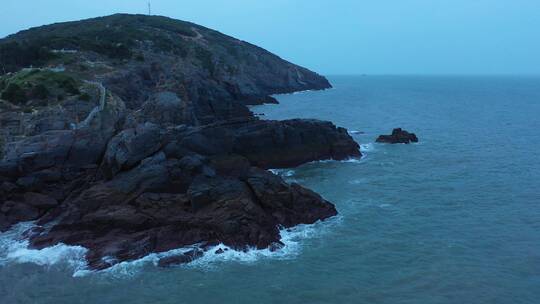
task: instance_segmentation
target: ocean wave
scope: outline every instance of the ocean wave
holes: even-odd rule
[[[357,185],[361,184],[366,183],[367,179],[365,178],[362,178],[358,179],[354,179],[349,181],[348,183],[352,185]]]
[[[319,237],[326,232],[328,228],[340,221],[339,216],[330,220],[309,225],[299,225],[292,228],[284,229],[280,229],[281,241],[285,246],[277,250],[251,248],[245,251],[238,251],[222,244],[208,248],[201,257],[187,264],[180,265],[175,267],[191,268],[194,269],[209,270],[216,269],[219,265],[229,263],[254,264],[264,259],[281,260],[295,259],[302,251],[302,242],[315,237]],[[102,271],[80,271],[74,276],[83,276],[93,274],[103,274],[115,277],[129,277],[140,273],[144,267],[152,266],[157,267],[158,263],[161,258],[179,255],[194,249],[195,247],[191,246],[160,253],[154,253],[137,260],[122,262]]]
[[[50,266],[64,264],[69,266],[76,271],[82,270],[86,268],[86,263],[84,259],[87,249],[79,246],[69,246],[64,244],[60,244],[42,249],[30,249],[28,240],[24,239],[24,233],[28,230],[35,226],[33,222],[26,222],[15,225],[12,229],[4,233],[0,233],[0,267],[10,263],[30,263],[42,266]]]
[[[87,249],[79,246],[71,246],[60,244],[39,250],[28,248],[29,242],[24,239],[24,232],[34,227],[34,223],[29,222],[15,225],[11,230],[0,234],[0,268],[10,263],[16,264],[23,263],[30,263],[42,266],[66,265],[73,271],[73,277],[82,277],[90,275],[107,275],[115,277],[129,277],[137,274],[145,267],[157,267],[158,263],[161,258],[183,254],[198,247],[191,246],[160,253],[153,253],[137,260],[121,262],[107,269],[99,271],[89,270],[85,258]],[[339,216],[329,220],[309,225],[300,225],[290,228],[280,230],[281,240],[284,246],[276,250],[251,248],[245,251],[237,251],[222,244],[209,248],[202,257],[180,267],[207,269],[215,268],[221,263],[235,262],[245,264],[252,264],[264,259],[292,259],[298,256],[302,250],[302,241],[320,236],[339,221]]]
[[[365,152],[361,157],[352,157],[345,159],[341,160],[329,159],[317,160],[306,163],[301,166],[317,164],[334,163],[359,163],[363,162],[363,161],[366,156]],[[293,177],[297,174],[295,169],[285,168],[287,169],[268,169],[268,171],[272,173],[281,177],[288,178]],[[372,144],[367,144],[365,150],[362,150],[362,152],[373,151]],[[363,146],[365,145],[360,145]]]
[[[275,175],[277,175],[283,177],[291,177],[295,175],[295,170],[289,169],[270,169],[267,171],[269,171]]]
[[[327,159],[314,161],[307,163],[308,164],[315,164],[334,163],[358,163],[362,162],[363,157],[353,157],[349,158],[342,160]]]
[[[238,251],[221,244],[212,248],[205,253],[202,258],[198,259],[187,265],[187,267],[201,267],[206,268],[216,266],[213,264],[224,262],[237,262],[245,264],[252,264],[264,259],[276,259],[280,260],[287,259],[292,259],[298,256],[302,250],[302,241],[319,236],[325,231],[324,226],[326,222],[321,222],[311,225],[299,225],[292,228],[284,229],[280,229],[281,241],[285,246],[277,250],[263,249],[258,249],[252,248],[246,251]],[[216,253],[219,249],[223,250],[223,253]]]
[[[301,91],[296,91],[289,93],[278,94],[272,95],[275,97],[277,97],[281,95],[296,95],[312,92],[316,90],[299,90]]]
[[[360,158],[351,158],[340,161],[340,162],[347,163],[360,163],[362,161],[362,157]]]
[[[375,145],[372,143],[369,143],[365,144],[361,144],[360,147],[361,152],[371,152],[375,151]]]

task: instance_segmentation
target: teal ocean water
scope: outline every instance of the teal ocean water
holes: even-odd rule
[[[540,303],[540,77],[486,77],[340,76],[329,78],[335,89],[319,92],[307,92],[278,96],[281,104],[254,107],[253,112],[264,113],[264,119],[316,118],[329,120],[354,132],[353,137],[361,143],[364,157],[358,160],[318,162],[275,172],[290,181],[295,181],[313,189],[336,204],[340,215],[326,222],[283,231],[287,246],[280,252],[256,251],[215,256],[209,255],[189,265],[170,269],[160,269],[153,265],[154,257],[120,265],[102,273],[87,273],[80,261],[83,249],[61,246],[41,251],[26,250],[25,244],[17,241],[17,230],[0,235],[0,303],[349,303]],[[374,143],[376,136],[390,132],[393,127],[401,127],[418,135],[421,143],[409,145],[387,145]]]

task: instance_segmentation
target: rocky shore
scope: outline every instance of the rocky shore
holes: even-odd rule
[[[0,57],[4,72],[0,77],[0,157],[0,230],[4,231],[22,221],[36,221],[37,227],[26,233],[32,247],[42,248],[61,243],[88,247],[87,261],[91,269],[103,269],[122,261],[137,259],[153,252],[160,252],[191,245],[207,246],[222,243],[235,249],[280,247],[279,228],[312,223],[337,215],[336,207],[315,193],[297,184],[289,184],[266,169],[293,167],[307,162],[325,159],[341,160],[360,156],[359,146],[344,129],[325,121],[299,119],[282,121],[258,120],[245,105],[275,101],[272,94],[331,87],[325,78],[250,44],[197,25],[161,17],[133,15],[115,15],[101,18],[52,25],[28,30],[0,40],[1,55],[17,50],[15,57]],[[163,261],[162,265],[193,260],[200,254],[195,252],[189,256]],[[41,55],[30,52],[32,48],[39,48]],[[39,68],[24,69],[23,64]]]

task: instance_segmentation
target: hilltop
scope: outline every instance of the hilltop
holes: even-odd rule
[[[271,94],[330,88],[330,84],[324,77],[286,61],[258,47],[197,25],[164,17],[122,14],[86,20],[56,24],[25,30],[0,41],[0,232],[22,221],[36,221],[36,226],[25,234],[33,248],[42,248],[61,243],[88,248],[87,258],[90,268],[103,269],[122,261],[186,246],[200,248],[188,254],[165,261],[160,264],[188,262],[213,245],[221,243],[241,251],[249,247],[278,249],[281,245],[278,228],[312,223],[336,215],[336,208],[317,194],[296,184],[288,184],[266,169],[291,167],[322,159],[343,159],[360,156],[359,146],[344,129],[325,121],[296,119],[284,121],[260,120],[249,111],[247,105],[275,101]]]
[[[73,22],[60,23],[29,29],[0,40],[0,73],[14,72],[26,67],[62,66],[69,72],[84,78],[97,79],[110,84],[113,91],[133,106],[140,104],[159,86],[159,90],[168,89],[175,90],[184,100],[195,100],[215,98],[240,100],[250,104],[268,100],[267,95],[312,89],[325,89],[330,87],[329,82],[323,77],[306,69],[288,62],[263,49],[248,43],[195,24],[159,16],[117,14],[110,16]],[[128,82],[138,84],[136,92],[129,92]]]

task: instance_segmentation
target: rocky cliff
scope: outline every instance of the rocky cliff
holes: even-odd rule
[[[120,261],[136,259],[148,254],[196,244],[202,246],[223,243],[237,249],[279,247],[279,227],[289,227],[328,218],[336,214],[334,206],[315,193],[296,184],[289,184],[264,169],[290,167],[321,159],[341,159],[360,156],[359,148],[345,130],[327,122],[311,120],[263,121],[253,116],[245,105],[276,101],[269,95],[308,89],[325,89],[331,86],[324,77],[288,62],[260,48],[195,24],[155,16],[115,15],[106,17],[51,25],[27,30],[0,40],[0,210],[0,231],[22,221],[37,221],[38,226],[27,234],[32,246],[40,248],[62,243],[86,246],[89,265],[96,269],[106,268]]]

